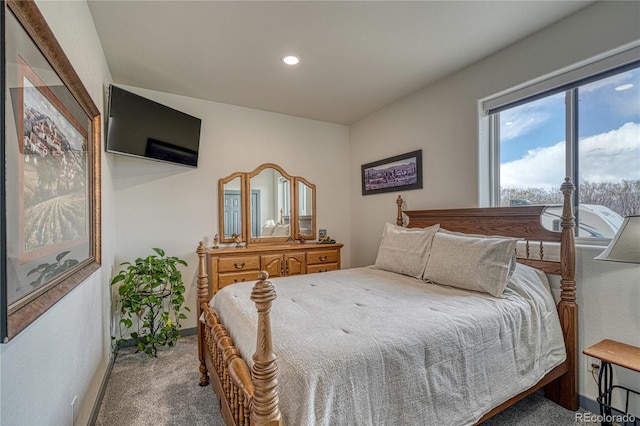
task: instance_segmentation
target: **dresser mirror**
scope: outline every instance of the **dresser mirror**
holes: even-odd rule
[[[220,242],[225,243],[237,242],[236,237],[247,243],[272,243],[289,241],[291,239],[315,239],[316,229],[315,185],[301,177],[293,177],[276,164],[267,163],[259,166],[251,172],[237,172],[219,180],[219,233]]]
[[[298,237],[301,237],[305,239],[315,239],[315,225],[316,221],[315,214],[315,186],[304,179],[300,177],[295,177],[295,184],[297,196],[297,203]]]
[[[219,180],[219,221],[220,225],[219,232],[219,241],[225,243],[235,241],[235,236],[240,236],[241,240],[245,240],[245,236],[243,224],[243,220],[246,209],[246,204],[244,196],[244,173],[235,173],[225,178]]]
[[[286,240],[293,236],[291,222],[291,205],[293,185],[292,178],[276,164],[263,164],[249,174],[249,185],[248,192],[250,196],[250,206],[249,225],[250,235],[249,242],[256,242],[262,239],[275,240]]]

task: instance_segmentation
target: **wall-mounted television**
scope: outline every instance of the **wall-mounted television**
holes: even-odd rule
[[[109,92],[108,114],[106,136],[106,151],[135,157],[180,164],[197,168],[201,123],[201,119],[192,116],[125,90],[114,85],[110,85]]]

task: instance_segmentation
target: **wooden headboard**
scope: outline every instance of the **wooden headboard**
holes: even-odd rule
[[[575,187],[567,177],[560,188],[563,195],[563,206],[561,220],[561,232],[556,232],[545,229],[542,224],[541,217],[547,207],[543,205],[510,207],[470,208],[434,210],[402,210],[403,201],[400,195],[397,200],[397,224],[403,226],[403,214],[409,217],[408,227],[427,227],[437,224],[448,230],[465,233],[487,235],[498,235],[519,238],[526,241],[525,253],[518,253],[517,261],[542,270],[547,273],[561,276],[561,290],[558,312],[567,351],[567,371],[557,382],[557,388],[546,391],[553,393],[550,397],[566,407],[576,410],[578,406],[577,358],[578,354],[578,311],[576,301],[575,262],[575,223],[571,199]],[[549,260],[544,258],[544,243],[560,243],[560,260]],[[530,248],[533,244],[537,251],[537,258],[530,257]]]
[[[575,188],[567,177],[561,187],[564,196],[561,226],[562,232],[551,231],[543,227],[541,218],[547,206],[541,205],[510,207],[471,208],[434,210],[415,210],[403,211],[402,206],[404,202],[399,195],[397,201],[398,211],[396,221],[398,225],[403,225],[403,213],[409,217],[408,227],[426,227],[439,224],[441,228],[453,231],[473,234],[490,235],[497,235],[518,238],[523,240],[526,248],[518,254],[518,261],[540,269],[550,274],[558,275],[573,279],[575,267],[575,239],[574,235],[575,223],[572,209],[571,196]],[[560,254],[560,260],[551,260],[545,259],[544,250],[544,243],[559,243],[561,247]],[[534,259],[530,254],[535,249],[537,255]],[[566,268],[563,273],[563,263]]]

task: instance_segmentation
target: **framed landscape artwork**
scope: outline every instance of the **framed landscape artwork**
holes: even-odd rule
[[[2,242],[1,336],[3,343],[12,338],[99,267],[100,255],[100,116],[97,108],[49,28],[33,1],[8,1],[3,3],[4,72],[2,76],[3,112],[2,153],[3,157]]]
[[[422,166],[422,150],[418,150],[369,163],[361,166],[362,182],[362,195],[397,191],[402,190],[419,189],[423,187]]]

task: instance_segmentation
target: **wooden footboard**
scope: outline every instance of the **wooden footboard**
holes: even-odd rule
[[[227,424],[250,425],[250,408],[254,393],[250,372],[246,362],[241,358],[226,330],[212,310],[207,306],[203,308],[204,318],[204,370],[211,372],[211,383],[220,402],[221,413]]]
[[[269,274],[260,271],[258,282],[254,285],[251,298],[256,305],[258,313],[257,345],[253,360],[254,364],[251,371],[234,344],[226,329],[216,314],[209,306],[208,280],[205,261],[206,250],[203,242],[200,242],[197,251],[199,258],[198,293],[198,316],[201,320],[198,325],[198,349],[201,376],[199,385],[206,386],[210,382],[219,401],[221,412],[226,424],[239,426],[248,425],[267,425],[272,426],[283,425],[278,404],[276,356],[272,348],[271,328],[269,312],[276,295],[272,284],[267,279]]]

